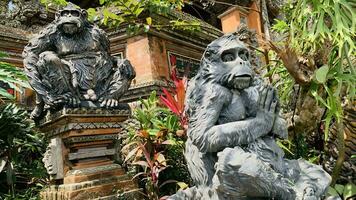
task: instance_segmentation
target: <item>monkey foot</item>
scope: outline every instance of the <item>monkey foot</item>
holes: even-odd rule
[[[105,99],[101,99],[99,100],[100,104],[100,107],[113,108],[118,107],[119,105],[119,104],[118,100],[110,98],[103,98]]]

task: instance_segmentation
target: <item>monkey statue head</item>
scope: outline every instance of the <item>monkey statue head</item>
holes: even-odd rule
[[[199,73],[204,76],[201,78],[211,80],[227,88],[232,89],[242,90],[252,85],[253,79],[254,74],[251,68],[250,59],[250,53],[248,49],[244,43],[239,40],[235,34],[228,34],[216,40],[209,44],[206,50],[203,55],[201,63],[201,68]]]
[[[64,8],[63,9],[58,11],[55,16],[55,19],[57,22],[58,29],[64,33],[66,35],[73,35],[81,32],[81,31],[85,29],[83,28],[89,24],[89,22],[87,19],[87,14],[86,10],[78,8],[77,7],[77,6],[71,3],[67,3],[69,4]]]

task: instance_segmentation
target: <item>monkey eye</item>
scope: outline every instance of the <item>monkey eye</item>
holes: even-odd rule
[[[63,10],[65,11],[61,11],[60,15],[63,16],[68,16],[70,12],[67,10]]]
[[[236,59],[235,55],[231,52],[223,52],[221,56],[221,60],[224,62],[230,62],[235,60]]]
[[[75,17],[79,17],[80,15],[80,14],[77,10],[73,10],[72,12],[71,10],[71,15]]]
[[[79,17],[80,15],[79,11],[75,10],[65,10],[60,12],[61,16],[69,16],[70,15],[74,17]]]
[[[238,51],[238,55],[242,60],[247,61],[249,60],[249,55],[250,57],[248,50],[246,49],[241,49]]]

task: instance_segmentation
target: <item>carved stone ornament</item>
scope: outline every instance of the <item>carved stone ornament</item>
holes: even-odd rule
[[[53,138],[47,147],[46,151],[42,160],[46,169],[48,174],[50,175],[51,179],[62,179],[63,177],[63,167],[62,148],[62,140],[59,138]]]
[[[196,186],[179,192],[168,199],[187,200],[237,200],[241,199],[316,200],[322,198],[332,178],[321,167],[302,160],[289,160],[284,158],[284,151],[276,144],[276,138],[287,138],[286,122],[279,115],[279,104],[276,91],[271,85],[264,85],[260,79],[254,75],[250,62],[250,52],[244,43],[239,40],[239,36],[235,34],[228,34],[210,43],[203,55],[199,73],[190,81],[186,98],[187,112],[189,120],[188,136],[185,152],[189,171]]]
[[[135,71],[128,60],[115,58],[110,55],[109,41],[104,31],[88,21],[86,11],[78,8],[74,4],[71,4],[56,13],[55,20],[30,41],[24,50],[23,54],[25,71],[32,87],[35,91],[37,95],[36,107],[32,113],[32,118],[37,119],[41,118],[46,110],[52,111],[61,109],[63,106],[70,107],[86,107],[93,106],[97,107],[114,108],[119,107],[119,99],[128,89],[132,80],[135,76]]]
[[[46,20],[48,16],[46,9],[42,6],[38,0],[2,0],[0,3],[0,25],[4,25],[8,27],[19,28],[23,29],[27,31],[36,31],[42,27],[48,22]]]

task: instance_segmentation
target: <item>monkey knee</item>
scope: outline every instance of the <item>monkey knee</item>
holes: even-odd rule
[[[210,185],[214,174],[214,165],[216,161],[216,159],[213,155],[209,154],[202,154],[196,146],[192,144],[191,140],[188,140],[186,144],[185,156],[187,159],[186,158],[188,168],[191,176],[196,185]]]
[[[247,163],[252,157],[257,159],[255,154],[249,153],[239,147],[234,147],[236,148],[226,148],[221,152],[218,153],[218,160],[216,168],[227,169],[225,170],[231,169],[235,169],[239,168],[244,165],[246,165],[246,161]]]
[[[240,176],[244,176],[247,174],[251,176],[256,176],[258,175],[261,163],[260,162],[255,154],[246,152],[241,147],[237,147],[233,148],[225,148],[222,152],[218,153],[218,161],[215,166],[216,168],[217,176],[222,176],[218,179],[239,179]]]
[[[56,53],[52,51],[46,51],[39,54],[39,62],[42,64],[57,64],[61,61],[60,60]]]

